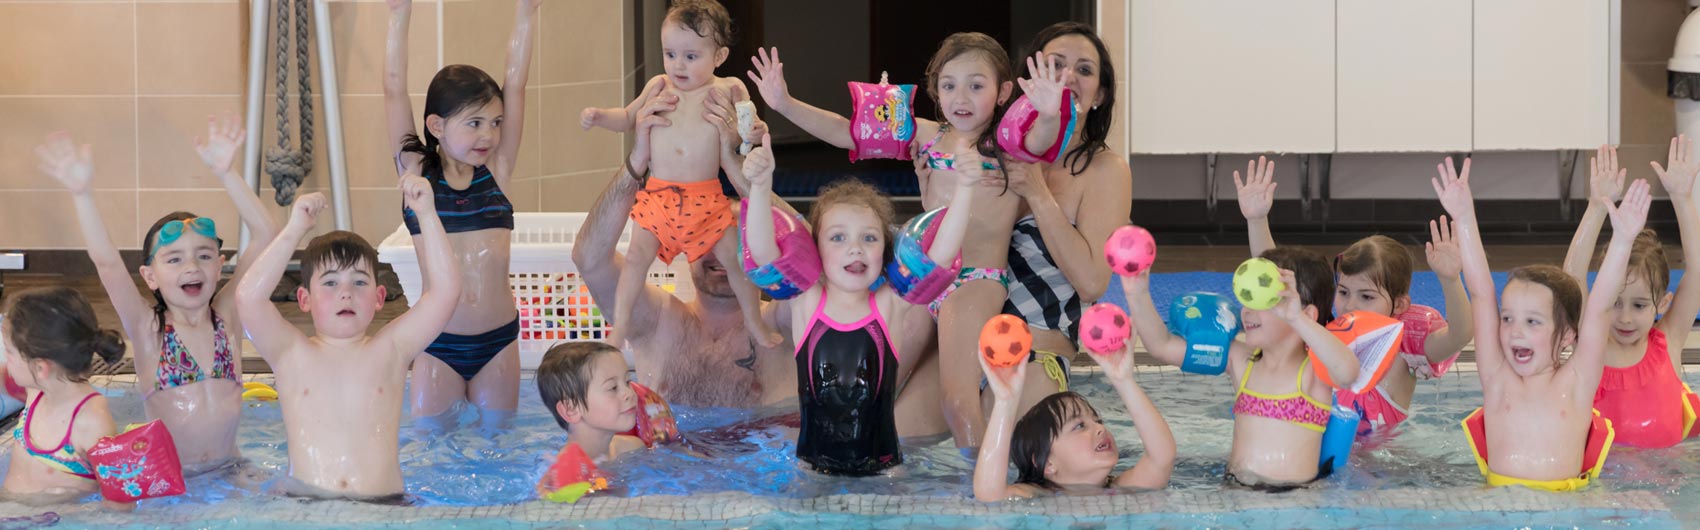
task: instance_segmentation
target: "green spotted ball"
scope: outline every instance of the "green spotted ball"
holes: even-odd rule
[[[1251,258],[1240,264],[1233,275],[1233,290],[1236,298],[1242,305],[1255,310],[1266,310],[1274,306],[1280,299],[1280,294],[1287,288],[1280,278],[1279,268],[1272,261],[1262,258]]]

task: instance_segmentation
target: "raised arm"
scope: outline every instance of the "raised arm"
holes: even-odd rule
[[[1607,213],[1612,225],[1612,236],[1595,282],[1584,304],[1577,332],[1577,343],[1573,354],[1565,366],[1577,370],[1580,389],[1591,391],[1597,388],[1605,362],[1605,346],[1612,323],[1608,311],[1616,302],[1616,298],[1625,283],[1628,259],[1635,240],[1644,226],[1650,202],[1650,184],[1638,179],[1629,186],[1621,203],[1616,207],[1608,207]]]
[[[542,0],[516,0],[514,28],[509,43],[502,91],[503,105],[502,131],[501,140],[496,153],[498,162],[493,174],[500,186],[505,188],[515,166],[524,130],[526,88],[534,40],[535,17]]]
[[[1349,387],[1357,378],[1360,366],[1357,357],[1348,347],[1318,322],[1314,313],[1307,312],[1296,289],[1297,284],[1294,272],[1282,269],[1279,274],[1287,289],[1281,293],[1281,299],[1273,308],[1273,312],[1295,330],[1310,351],[1312,358],[1323,365],[1334,383],[1340,387]]]
[[[945,213],[931,247],[927,249],[928,258],[936,263],[945,264],[952,263],[961,252],[969,222],[974,188],[979,186],[988,185],[993,181],[998,181],[1001,187],[1001,179],[993,178],[983,178],[982,162],[978,153],[971,150],[964,154],[960,162],[965,165],[958,167],[974,169],[959,169],[961,178]]]
[[[1464,282],[1470,297],[1474,323],[1475,346],[1478,376],[1484,383],[1492,380],[1505,366],[1505,359],[1499,345],[1499,313],[1496,288],[1487,261],[1476,219],[1472,195],[1469,186],[1470,159],[1465,159],[1461,173],[1454,168],[1452,159],[1448,158],[1437,166],[1438,175],[1431,183],[1447,213],[1451,215],[1460,252]]]
[[[1446,327],[1433,332],[1424,339],[1424,354],[1431,363],[1439,363],[1451,358],[1473,339],[1474,321],[1469,297],[1461,279],[1462,257],[1454,232],[1453,224],[1444,214],[1439,220],[1430,222],[1431,241],[1425,244],[1425,254],[1431,270],[1435,273],[1442,287],[1446,306]]]
[[[1009,484],[1010,452],[1014,427],[1019,418],[1017,411],[1024,384],[1028,363],[1022,362],[1010,367],[991,367],[982,355],[976,355],[985,376],[988,389],[994,394],[994,403],[988,415],[987,433],[976,458],[973,480],[973,488],[975,499],[982,502],[997,502],[1034,495],[1038,489],[1026,484]]]
[[[1164,489],[1169,483],[1177,456],[1177,445],[1171,429],[1162,415],[1134,378],[1134,341],[1128,340],[1122,352],[1102,357],[1087,351],[1103,369],[1106,376],[1119,395],[1142,441],[1144,453],[1133,467],[1116,477],[1115,482],[1116,486],[1149,489]]]
[[[1083,194],[1074,222],[1070,221],[1049,189],[1043,166],[1007,163],[1010,189],[1023,197],[1031,212],[1048,249],[1064,276],[1083,300],[1096,300],[1102,297],[1109,284],[1111,271],[1103,257],[1104,247],[1113,231],[1128,222],[1131,209],[1131,176],[1125,159],[1118,156],[1095,157],[1088,170],[1073,178],[1082,179],[1089,192]]]
[[[1122,276],[1123,291],[1129,307],[1129,315],[1140,341],[1151,356],[1166,364],[1177,367],[1183,364],[1187,347],[1185,339],[1172,334],[1164,324],[1162,318],[1154,304],[1149,291],[1149,267],[1145,271],[1131,276]]]
[[[788,91],[777,47],[768,49],[758,49],[758,55],[751,58],[755,70],[747,72],[747,76],[753,81],[768,107],[779,113],[811,135],[838,148],[849,149],[854,146],[850,131],[850,121],[845,117],[792,98]]]
[[[706,99],[702,116],[704,120],[716,126],[720,141],[719,163],[721,171],[725,173],[741,197],[751,196],[750,186],[744,174],[744,156],[740,151],[741,146],[746,142],[752,145],[766,145],[764,138],[768,136],[767,124],[758,118],[754,119],[749,135],[740,134],[737,120],[736,103],[750,100],[747,88],[735,78],[726,78],[725,87],[718,87],[710,91]]]
[[[764,138],[764,144],[754,149],[744,160],[742,174],[749,183],[748,207],[751,211],[744,216],[744,243],[757,266],[764,266],[778,259],[781,253],[777,243],[772,216],[760,214],[772,210],[771,188],[775,161],[771,149],[766,143],[770,138]],[[725,264],[731,271],[732,264]]]
[[[277,236],[278,228],[256,193],[248,186],[241,173],[234,168],[234,158],[245,140],[245,131],[240,120],[232,113],[226,112],[221,120],[209,115],[207,136],[195,138],[195,147],[202,160],[218,178],[234,204],[243,223],[248,227],[251,239],[248,249],[240,254],[233,274],[229,280],[231,284],[237,284],[257,259],[261,251]],[[219,291],[218,300],[221,310],[227,311],[234,306],[234,289]]]
[[[1606,218],[1606,206],[1616,202],[1622,195],[1627,170],[1618,168],[1616,146],[1602,145],[1598,149],[1595,157],[1590,158],[1590,191],[1588,205],[1582,218],[1579,222],[1567,252],[1563,266],[1565,271],[1583,285],[1587,284],[1587,274],[1600,230]]]
[[[1669,168],[1662,167],[1656,162],[1650,163],[1660,179],[1676,212],[1685,264],[1700,264],[1700,227],[1693,197],[1695,179],[1700,173],[1700,157],[1694,153],[1691,141],[1685,136],[1673,138],[1668,157]],[[1700,314],[1700,273],[1692,282],[1687,275],[1679,282],[1672,302],[1659,323],[1674,354],[1669,357],[1681,374],[1681,350],[1697,314]],[[1653,293],[1657,297],[1662,293]]]
[[[43,144],[36,148],[39,170],[58,181],[71,193],[87,253],[95,266],[103,287],[110,299],[126,333],[133,341],[137,337],[152,337],[153,312],[138,290],[118,251],[108,235],[101,213],[92,196],[92,150],[89,145],[75,146],[67,133],[57,132],[48,136]]]
[[[411,14],[412,0],[388,0],[390,11],[385,58],[384,92],[387,128],[390,139],[389,148],[399,156],[406,137],[417,134],[410,97],[407,86],[407,44]]]
[[[287,321],[272,302],[271,297],[298,245],[316,223],[316,216],[325,209],[326,199],[322,193],[313,193],[298,197],[291,209],[291,215],[286,225],[257,258],[248,274],[243,277],[237,285],[237,306],[246,334],[263,358],[269,363],[275,365],[284,353],[292,350],[298,343],[306,338],[295,326]]]
[[[403,176],[400,186],[405,205],[414,211],[420,227],[419,242],[416,252],[426,275],[423,291],[418,302],[383,328],[379,335],[389,339],[394,352],[410,360],[429,345],[442,331],[452,316],[458,304],[461,286],[459,270],[453,247],[449,243],[445,230],[434,208],[434,194],[429,182],[417,175]]]
[[[1038,118],[1023,139],[1023,146],[1028,153],[1047,153],[1058,141],[1058,134],[1063,126],[1061,122],[1061,107],[1070,73],[1067,69],[1060,69],[1040,51],[1027,59],[1027,70],[1031,75],[1032,79],[1016,79],[1025,95],[1038,113]]]
[[[1238,197],[1239,207],[1247,223],[1248,240],[1252,257],[1259,256],[1276,245],[1269,227],[1267,217],[1271,209],[1276,185],[1273,177],[1274,163],[1261,156],[1255,161],[1248,161],[1247,171],[1243,180],[1240,171],[1234,171],[1234,181]]]

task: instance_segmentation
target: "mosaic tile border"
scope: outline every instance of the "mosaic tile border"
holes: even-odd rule
[[[400,524],[438,520],[500,519],[521,523],[604,521],[627,517],[682,523],[748,519],[777,513],[855,515],[879,518],[921,514],[949,517],[985,517],[1038,515],[1063,518],[1084,518],[1139,514],[1201,515],[1266,510],[1403,510],[1499,513],[1587,510],[1630,511],[1669,516],[1667,506],[1651,492],[1595,492],[1576,494],[1555,494],[1516,488],[1458,488],[1446,490],[1405,489],[1370,491],[1302,491],[1278,494],[1244,491],[1196,492],[1158,492],[1115,496],[1055,497],[1008,503],[986,504],[955,497],[913,497],[859,494],[798,499],[755,496],[732,492],[693,496],[591,497],[576,504],[536,503],[474,507],[415,507],[381,506],[341,501],[312,501],[273,497],[246,500],[239,505],[191,505],[143,506],[134,514],[110,513],[88,503],[59,511],[81,523],[120,525],[132,524],[181,525],[209,521],[248,521],[308,524],[363,525]],[[0,514],[29,515],[46,510],[0,502]]]

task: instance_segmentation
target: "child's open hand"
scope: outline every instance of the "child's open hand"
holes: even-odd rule
[[[1621,199],[1626,175],[1626,169],[1619,168],[1616,146],[1604,144],[1597,149],[1595,156],[1590,158],[1590,199],[1613,203]],[[1651,162],[1657,172],[1659,168],[1657,162]]]
[[[775,162],[770,145],[770,137],[764,134],[761,145],[756,147],[746,156],[742,167],[745,178],[752,189],[770,190],[772,185]]]
[[[1700,176],[1700,158],[1694,155],[1692,142],[1685,134],[1671,139],[1668,156],[1668,168],[1661,166],[1657,161],[1649,161],[1669,196],[1689,196],[1693,194],[1695,177]],[[1619,187],[1623,177],[1619,175]]]
[[[1041,116],[1047,118],[1059,117],[1063,96],[1067,90],[1066,85],[1069,79],[1069,72],[1065,70],[1060,71],[1041,51],[1028,58],[1027,64],[1031,79],[1016,79],[1029,101]]]
[[[1085,350],[1104,371],[1107,378],[1112,381],[1132,381],[1134,377],[1134,346],[1138,336],[1130,336],[1125,342],[1123,349],[1103,355],[1096,354],[1090,350]]]
[[[754,82],[760,95],[769,108],[783,113],[790,102],[790,98],[777,48],[758,48],[758,55],[751,58],[755,70],[746,72],[747,76]]]
[[[304,231],[310,229],[316,225],[317,216],[325,209],[327,202],[323,193],[315,192],[297,198],[291,209],[289,225],[297,227]]]
[[[1276,183],[1273,178],[1274,163],[1261,155],[1256,161],[1248,161],[1248,165],[1243,181],[1240,171],[1235,171],[1233,175],[1238,197],[1238,203],[1243,217],[1247,220],[1265,219],[1271,210]]]
[[[232,112],[226,111],[221,118],[209,115],[207,121],[207,136],[195,138],[195,147],[203,162],[216,174],[222,176],[231,172],[235,155],[245,140],[245,131],[240,120]]]
[[[1607,205],[1608,213],[1613,229],[1613,239],[1633,240],[1641,231],[1645,223],[1651,200],[1650,193],[1650,184],[1642,179],[1637,179],[1628,188],[1622,201],[1617,206]]]
[[[1427,262],[1434,273],[1441,279],[1457,279],[1461,273],[1462,265],[1461,251],[1456,238],[1453,233],[1453,224],[1444,214],[1438,221],[1430,221],[1431,242],[1425,243],[1425,253]]]
[[[54,178],[73,194],[81,195],[89,192],[92,179],[92,151],[89,145],[75,146],[68,132],[60,131],[48,135],[43,144],[34,149],[39,159],[38,168],[41,172]]]
[[[1282,291],[1280,300],[1271,309],[1277,317],[1289,322],[1309,320],[1303,311],[1305,305],[1301,300],[1296,290],[1296,278],[1292,270],[1280,269],[1280,278],[1286,289]]]
[[[1471,159],[1465,158],[1461,172],[1454,168],[1452,159],[1448,156],[1443,163],[1437,166],[1438,177],[1430,181],[1447,212],[1455,220],[1461,222],[1473,222],[1475,213],[1469,182]]]
[[[435,198],[431,185],[425,178],[415,174],[407,174],[399,180],[398,186],[402,193],[404,204],[418,216],[436,215],[434,202]]]
[[[987,386],[992,392],[997,401],[1013,403],[1017,401],[1022,394],[1028,362],[1019,362],[1013,367],[995,367],[990,365],[984,356],[976,352],[975,356],[979,362],[987,381]]]

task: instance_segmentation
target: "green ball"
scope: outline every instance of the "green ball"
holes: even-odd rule
[[[1237,300],[1246,307],[1256,310],[1266,310],[1272,308],[1280,299],[1281,293],[1286,290],[1286,285],[1281,281],[1279,268],[1272,261],[1262,258],[1251,258],[1240,264],[1233,275],[1233,289]]]

